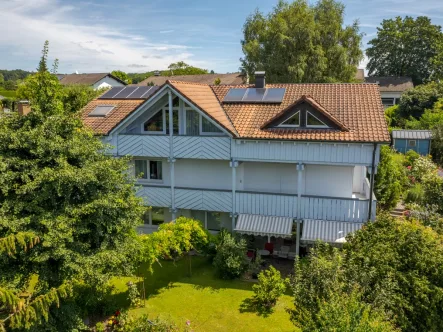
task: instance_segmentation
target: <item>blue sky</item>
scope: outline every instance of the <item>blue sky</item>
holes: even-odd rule
[[[50,59],[58,58],[60,61],[59,72],[66,73],[77,72],[107,72],[118,69],[128,72],[143,72],[156,69],[165,69],[170,63],[182,60],[188,63],[221,73],[237,71],[240,65],[242,29],[245,18],[257,8],[266,13],[276,4],[278,0],[187,0],[107,0],[0,0],[0,69],[17,69],[34,70],[37,66],[43,43],[47,39],[50,43]],[[443,25],[443,0],[344,0],[346,7],[345,24],[359,19],[362,31],[366,34],[363,45],[376,34],[376,28],[384,18],[408,15],[412,16],[423,15],[430,16],[434,24]],[[363,60],[361,67],[366,66]]]

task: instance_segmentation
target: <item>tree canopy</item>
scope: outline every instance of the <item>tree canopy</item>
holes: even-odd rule
[[[420,84],[431,80],[435,80],[443,77],[443,70],[441,65],[443,62],[443,34],[440,26],[432,24],[428,17],[420,16],[415,19],[411,17],[407,16],[405,18],[397,17],[394,19],[386,19],[382,21],[381,26],[377,28],[378,32],[376,37],[368,42],[370,46],[365,52],[369,60],[367,67],[370,76],[410,76],[415,84]]]
[[[354,80],[358,64],[363,59],[363,53],[360,48],[362,36],[359,30],[358,21],[344,27],[344,5],[340,2],[332,0],[321,0],[312,6],[305,0],[297,0],[291,3],[280,0],[272,12],[266,15],[257,10],[247,18],[243,28],[243,34],[242,47],[244,56],[241,60],[242,65],[250,77],[254,77],[254,72],[258,70],[266,71],[267,79],[273,83],[350,82]]]
[[[84,292],[82,297],[77,297],[60,316],[56,312],[49,314],[49,320],[56,330],[68,330],[64,324],[80,320],[82,313],[93,303],[100,308],[98,292],[102,292],[105,287],[107,278],[120,273],[129,273],[134,270],[133,257],[139,244],[134,229],[141,221],[140,217],[144,210],[141,200],[136,197],[133,180],[127,171],[128,159],[118,159],[106,154],[107,147],[89,130],[84,127],[79,115],[78,103],[65,104],[63,89],[55,76],[44,70],[27,78],[22,89],[30,101],[32,110],[26,117],[15,114],[0,118],[0,237],[6,237],[22,232],[32,232],[41,240],[41,245],[34,247],[31,254],[0,260],[1,279],[0,284],[6,283],[20,290],[31,274],[37,275],[39,282],[35,295],[42,294],[77,279],[75,294],[80,287]]]
[[[128,74],[122,71],[118,70],[115,70],[111,72],[112,75],[118,78],[124,82],[128,84],[132,84],[132,80],[128,75]]]

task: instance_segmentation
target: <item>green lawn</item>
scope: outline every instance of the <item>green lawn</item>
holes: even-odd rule
[[[286,295],[280,299],[273,313],[265,317],[243,307],[242,303],[253,295],[252,288],[253,283],[239,280],[229,281],[220,280],[214,276],[214,270],[205,257],[192,257],[192,277],[189,277],[189,262],[187,258],[176,263],[170,262],[162,262],[162,267],[156,266],[152,275],[146,271],[145,285],[147,298],[145,307],[130,310],[130,314],[139,315],[146,313],[152,318],[158,317],[174,322],[179,326],[185,326],[186,321],[190,320],[192,330],[196,332],[205,331],[294,331],[294,327],[289,320],[289,316],[284,308],[292,306],[291,297]],[[120,278],[113,281],[116,287],[115,294],[122,307],[127,306],[126,293],[127,289],[126,284],[129,278]]]
[[[4,90],[0,89],[0,95],[8,98],[16,98],[16,91]]]

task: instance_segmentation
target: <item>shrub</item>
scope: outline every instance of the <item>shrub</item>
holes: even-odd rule
[[[380,206],[389,209],[395,207],[400,198],[402,189],[402,184],[404,171],[402,166],[394,160],[394,153],[388,146],[382,146],[381,149],[380,161],[375,180],[375,186],[374,191]]]
[[[130,302],[131,306],[139,307],[141,305],[141,301],[140,294],[138,290],[137,285],[131,281],[129,281],[127,285],[128,285],[128,299]]]
[[[217,252],[213,263],[217,270],[219,276],[224,279],[232,279],[240,277],[246,271],[248,267],[248,263],[246,255],[247,250],[246,243],[244,239],[237,240],[229,233],[223,233],[223,238],[220,242],[216,247]]]
[[[427,175],[423,177],[424,198],[423,201],[425,205],[437,205],[439,213],[443,213],[443,179],[439,175],[434,172]]]
[[[418,153],[413,150],[408,150],[405,155],[405,159],[404,166],[412,166],[415,162],[420,156]]]
[[[437,171],[437,167],[435,163],[433,163],[431,159],[429,157],[419,156],[419,157],[415,159],[410,170],[410,176],[412,176],[413,177],[415,181],[422,181],[424,176],[428,176],[432,173],[434,173]]]
[[[95,331],[98,332],[104,332],[106,331],[106,327],[104,323],[102,322],[98,322],[95,326]]]
[[[187,331],[187,328],[181,329],[174,324],[157,318],[152,320],[145,313],[141,316],[135,317],[130,317],[126,312],[121,314],[118,325],[115,325],[114,330],[120,332],[176,332]]]
[[[419,183],[415,183],[407,192],[405,199],[405,203],[417,203],[419,204],[423,202],[425,193],[423,188],[421,184]]]
[[[282,279],[280,272],[270,265],[269,269],[263,271],[258,275],[258,279],[259,283],[253,286],[253,290],[255,294],[254,299],[255,303],[259,306],[269,309],[275,305],[278,299],[284,292],[286,288],[286,280]]]

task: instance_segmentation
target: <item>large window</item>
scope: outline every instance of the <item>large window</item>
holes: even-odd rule
[[[209,230],[215,231],[219,231],[221,229],[222,221],[222,217],[225,213],[225,218],[226,218],[227,213],[196,210],[191,210],[191,216],[193,219],[201,221],[205,228]]]
[[[144,131],[149,132],[163,132],[164,124],[163,114],[163,110],[161,110],[158,112],[152,117],[147,121],[144,124]]]
[[[162,163],[161,161],[151,160],[143,160],[137,159],[134,161],[135,165],[135,176],[146,180],[162,180]]]
[[[173,113],[173,133],[174,135],[178,135],[179,133],[179,112],[178,110],[174,110]],[[169,110],[165,110],[166,124],[166,134],[169,135]]]
[[[203,117],[201,117],[202,119],[202,134],[213,134],[213,133],[217,134],[222,133],[222,131],[210,121]]]

